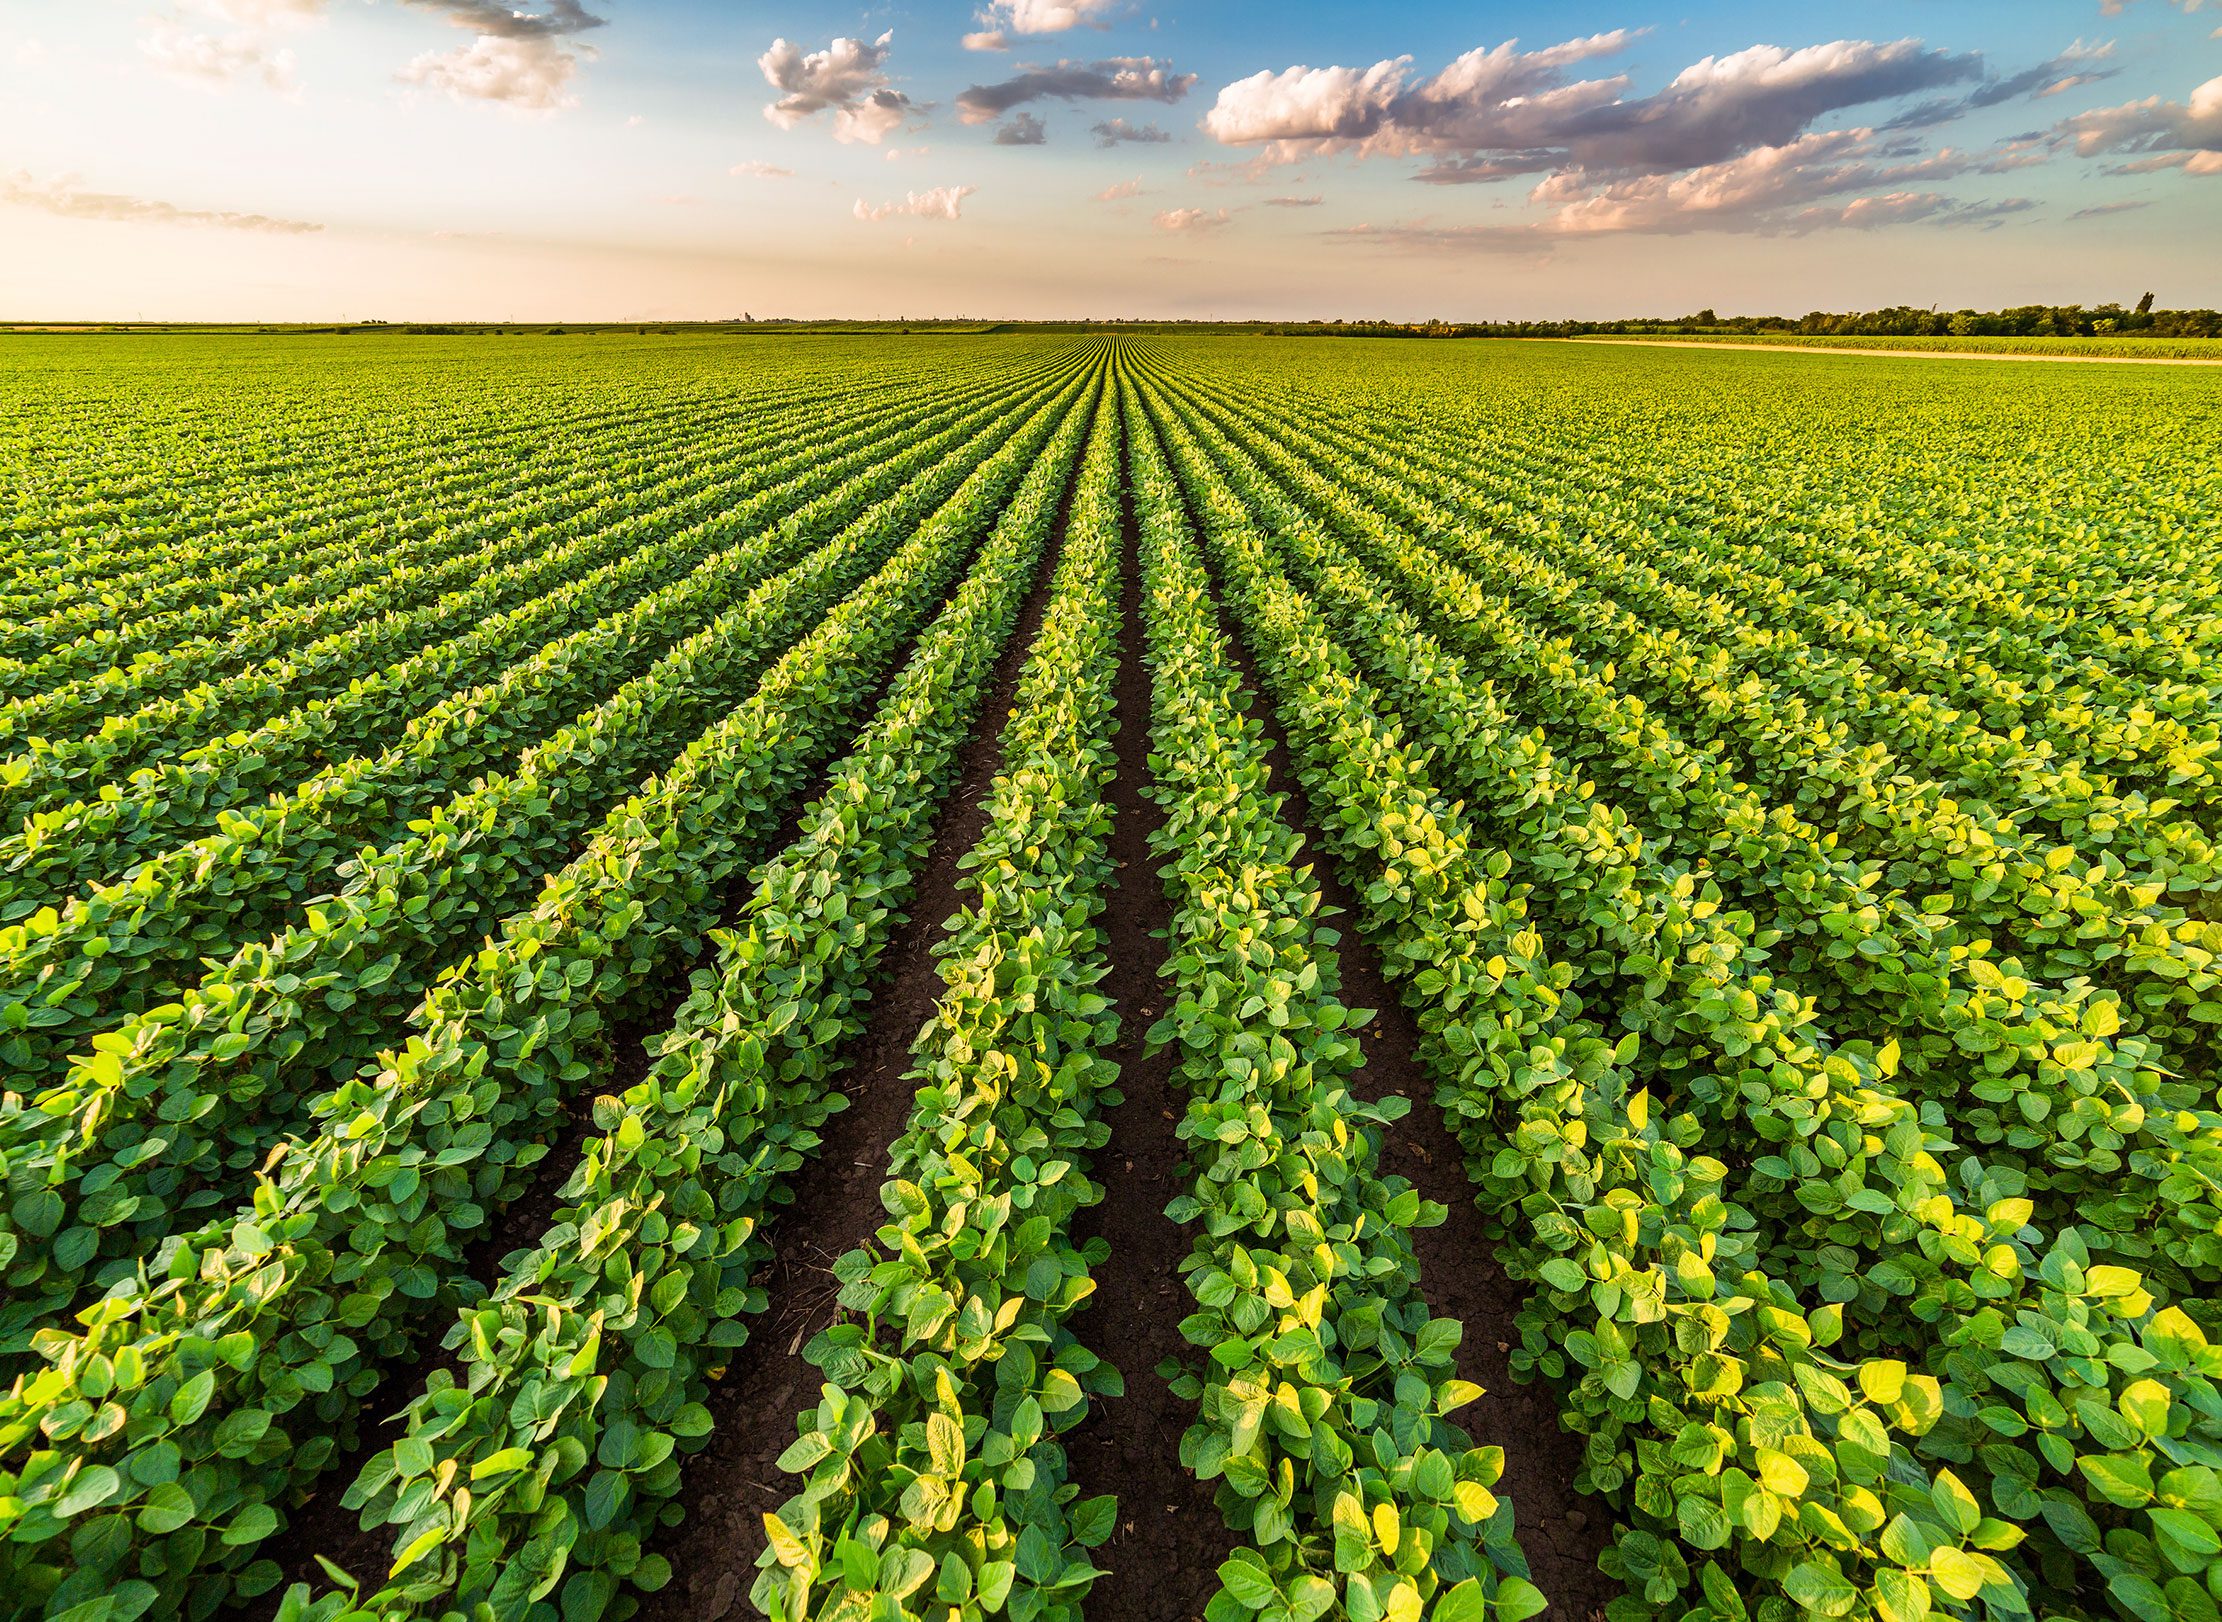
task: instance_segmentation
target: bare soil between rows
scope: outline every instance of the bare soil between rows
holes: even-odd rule
[[[959,757],[958,775],[910,906],[881,960],[882,980],[842,1078],[850,1105],[825,1123],[819,1153],[795,1180],[794,1197],[767,1225],[774,1257],[758,1280],[770,1303],[707,1400],[714,1424],[710,1446],[688,1460],[683,1498],[687,1517],[651,1543],[674,1568],[669,1586],[642,1599],[642,1622],[713,1622],[731,1615],[757,1615],[747,1597],[765,1541],[763,1516],[777,1512],[797,1484],[775,1462],[796,1437],[795,1415],[815,1400],[819,1375],[802,1350],[838,1313],[838,1288],[831,1266],[847,1251],[868,1241],[886,1218],[880,1199],[892,1148],[909,1118],[915,1091],[905,1084],[913,1044],[944,988],[933,949],[961,903],[959,862],[987,828],[986,795],[1001,765],[1001,735],[1062,554],[1065,526],[1061,517],[1012,634],[997,661],[980,718]]]
[[[1557,1400],[1548,1385],[1517,1381],[1508,1363],[1526,1290],[1499,1267],[1487,1220],[1476,1202],[1461,1148],[1433,1102],[1434,1087],[1418,1057],[1420,1034],[1416,1019],[1384,975],[1379,954],[1356,927],[1361,914],[1335,859],[1319,850],[1313,866],[1327,907],[1348,921],[1338,948],[1341,994],[1347,1004],[1376,1011],[1358,1035],[1366,1062],[1355,1087],[1372,1099],[1396,1093],[1413,1100],[1412,1112],[1383,1131],[1382,1169],[1409,1179],[1423,1197],[1448,1209],[1443,1225],[1414,1231],[1421,1294],[1433,1316],[1456,1318],[1465,1328],[1455,1364],[1459,1376],[1482,1386],[1484,1395],[1454,1417],[1478,1444],[1504,1448],[1504,1473],[1496,1491],[1513,1504],[1515,1534],[1530,1563],[1532,1578],[1549,1601],[1545,1622],[1595,1622],[1624,1588],[1598,1569],[1598,1558],[1610,1541],[1611,1511],[1574,1489],[1584,1443],[1559,1425]],[[1284,733],[1249,650],[1222,602],[1219,614],[1252,709],[1265,731],[1272,787],[1288,796],[1284,814],[1312,841],[1321,825],[1292,766]]]
[[[1079,1242],[1101,1237],[1110,1249],[1093,1300],[1073,1325],[1082,1343],[1121,1371],[1124,1396],[1096,1403],[1067,1440],[1070,1476],[1085,1497],[1110,1491],[1119,1498],[1114,1533],[1093,1557],[1103,1571],[1083,1603],[1089,1622],[1181,1622],[1203,1615],[1233,1542],[1208,1485],[1181,1464],[1179,1439],[1195,1416],[1194,1405],[1174,1394],[1158,1366],[1193,1355],[1179,1328],[1192,1303],[1177,1266],[1190,1247],[1189,1235],[1163,1213],[1184,1186],[1184,1154],[1177,1132],[1186,1100],[1173,1083],[1174,1053],[1145,1054],[1147,1031],[1163,1009],[1160,966],[1173,913],[1149,841],[1164,823],[1160,808],[1146,796],[1152,687],[1140,614],[1138,533],[1129,504],[1123,513],[1121,666],[1115,691],[1117,775],[1110,787],[1116,884],[1098,924],[1106,931],[1110,972],[1101,988],[1119,1013],[1119,1037],[1111,1056],[1118,1065],[1122,1102],[1107,1115],[1111,1136],[1092,1169],[1106,1196],[1075,1223]]]

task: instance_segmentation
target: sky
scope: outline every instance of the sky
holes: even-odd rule
[[[861,316],[1499,319],[2121,300],[2153,290],[2161,307],[2222,307],[2222,0],[1720,0],[1354,5],[1308,0],[981,0],[977,5],[828,5],[809,0],[0,0],[0,320],[550,320]]]

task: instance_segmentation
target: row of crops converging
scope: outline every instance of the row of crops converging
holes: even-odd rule
[[[2215,386],[2159,367],[2070,382],[2045,369],[1555,346],[939,337],[686,340],[607,357],[436,349],[401,376],[360,354],[197,337],[100,366],[62,345],[0,357],[36,403],[0,429],[15,486],[0,574],[0,1615],[88,1622],[229,1615],[307,1622],[653,1619],[1382,1622],[2222,1617],[2222,628]]]

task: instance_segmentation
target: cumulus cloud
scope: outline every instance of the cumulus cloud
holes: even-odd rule
[[[284,92],[293,89],[294,54],[247,33],[220,35],[197,31],[171,17],[155,16],[144,20],[137,42],[140,53],[158,71],[173,79],[213,87],[228,85],[239,80],[258,80],[268,89]]]
[[[2120,166],[2124,172],[2147,172],[2174,167],[2194,175],[2222,175],[2222,75],[2203,82],[2181,103],[2155,96],[2077,115],[2061,124],[2059,134],[2072,141],[2078,155],[2122,154],[2129,160]]]
[[[1233,178],[1256,180],[1274,166],[1328,153],[1423,159],[1415,179],[1441,186],[1535,177],[1530,199],[1547,210],[1541,221],[1481,227],[1363,227],[1350,234],[1368,239],[1514,246],[1605,232],[1865,228],[1920,219],[1974,224],[1978,205],[1932,190],[1933,181],[2043,160],[2027,145],[1977,156],[1949,150],[1921,159],[1889,133],[1953,119],[1977,107],[2054,94],[2109,73],[2110,46],[2081,43],[2020,73],[1997,78],[1977,55],[1931,49],[1918,40],[1839,40],[1795,49],[1765,44],[1693,62],[1657,92],[1636,94],[1626,73],[1601,74],[1585,65],[1625,52],[1637,35],[1619,29],[1524,51],[1515,40],[1469,51],[1433,74],[1420,74],[1406,56],[1362,66],[1296,67],[1256,74],[1222,88],[1203,128],[1222,144],[1256,149],[1251,168]],[[1871,120],[1856,128],[1828,128],[1837,114],[1872,107]]]
[[[531,111],[549,111],[577,104],[569,89],[579,58],[550,37],[481,35],[467,45],[447,52],[425,52],[402,69],[401,79],[461,99],[488,100]]]
[[[993,144],[1004,146],[1036,146],[1046,144],[1046,127],[1038,117],[1028,112],[1020,111],[1009,122],[998,128]]]
[[[139,52],[159,73],[186,82],[217,89],[239,81],[258,81],[275,92],[293,91],[294,53],[278,43],[287,33],[323,19],[326,0],[180,0],[173,10],[143,17],[137,43]]]
[[[0,203],[32,208],[63,217],[122,223],[176,224],[284,234],[307,234],[323,230],[320,224],[241,212],[181,208],[158,200],[82,190],[72,178],[40,182],[22,170],[0,179]]]
[[[1105,29],[1121,0],[992,0],[977,15],[986,33],[966,36],[965,43],[968,49],[1006,49],[1005,43],[973,45],[974,39],[1006,40],[1008,35],[1039,35],[1063,32],[1082,26]]]
[[[1425,178],[1441,181],[1484,180],[1576,169],[1656,174],[1697,167],[1795,139],[1825,115],[1978,77],[1979,58],[1927,49],[1916,39],[1884,43],[1844,40],[1792,50],[1766,44],[1693,63],[1657,94],[1630,97],[1627,75],[1576,80],[1567,70],[1626,49],[1636,36],[1622,29],[1523,53],[1513,41],[1468,52],[1431,77],[1415,79],[1407,56],[1364,67],[1294,68],[1254,75],[1224,88],[1204,123],[1208,133],[1228,145],[1268,145],[1283,157],[1352,149],[1368,155],[1430,155],[1438,161]]]
[[[1982,158],[1949,148],[1919,159],[1892,160],[1873,129],[1809,133],[1779,147],[1765,147],[1678,174],[1626,175],[1604,181],[1576,170],[1550,176],[1533,187],[1529,198],[1549,210],[1542,218],[1521,224],[1373,226],[1369,224],[1328,233],[1335,238],[1416,250],[1539,250],[1568,241],[1622,234],[1681,234],[1703,231],[1798,235],[1829,229],[1873,229],[1922,221],[1940,224],[1988,226],[2037,206],[2027,198],[1970,202],[1934,190],[1935,185],[1982,169]]]
[[[1108,149],[1124,143],[1154,144],[1171,142],[1173,137],[1154,123],[1135,125],[1122,117],[1097,122],[1091,128],[1091,133],[1096,137],[1098,145]]]
[[[1164,210],[1155,215],[1155,224],[1164,231],[1176,233],[1199,233],[1224,227],[1231,221],[1231,212],[1225,208],[1209,211],[1200,208],[1189,207]]]
[[[912,216],[929,219],[954,220],[960,218],[963,200],[977,191],[974,185],[941,186],[922,192],[908,192],[902,201],[872,206],[859,199],[855,202],[853,211],[856,218],[865,221],[877,221],[898,216]]]
[[[1926,158],[1899,162],[1876,161],[1875,131],[1855,129],[1809,133],[1783,145],[1761,148],[1677,174],[1627,176],[1600,183],[1578,170],[1552,176],[1534,187],[1531,198],[1554,208],[1545,228],[1560,236],[1632,231],[1674,233],[1705,229],[1766,230],[1821,223],[1824,215],[1786,215],[1784,211],[1855,192],[1880,192],[1890,207],[1846,213],[1840,223],[1880,223],[1884,218],[1908,218],[1918,206],[1926,218],[1950,207],[1940,195],[1912,190],[1967,174],[1978,160],[1950,148]]]
[[[1143,194],[1144,189],[1139,176],[1129,180],[1115,183],[1094,195],[1097,202],[1112,202],[1125,200]]]
[[[990,85],[973,85],[956,98],[960,118],[970,125],[989,121],[1025,103],[1041,99],[1150,101],[1171,104],[1183,99],[1197,75],[1174,73],[1164,64],[1148,57],[1123,57],[1087,62],[1061,60],[1053,65],[1027,65],[1013,78]]]
[[[818,113],[831,110],[836,140],[877,145],[916,111],[908,96],[892,87],[884,70],[893,38],[891,31],[870,42],[838,36],[823,51],[805,52],[802,47],[779,37],[758,61],[767,83],[784,94],[765,108],[765,117],[783,129],[791,129]]]
[[[404,81],[446,93],[458,99],[490,100],[528,111],[548,111],[577,104],[569,90],[582,57],[593,55],[592,48],[571,43],[574,36],[604,26],[604,19],[586,10],[577,0],[551,0],[543,12],[518,11],[496,0],[403,0],[416,9],[437,13],[453,26],[474,32],[473,40],[452,50],[427,52],[413,59],[398,75]]]
[[[791,169],[776,165],[764,160],[745,160],[730,167],[729,173],[734,176],[763,179],[779,179],[794,178],[795,172]]]

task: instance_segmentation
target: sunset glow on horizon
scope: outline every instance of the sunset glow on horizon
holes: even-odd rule
[[[0,0],[0,318],[16,320],[604,320],[859,316],[1503,318],[2123,299],[2157,288],[2163,307],[2222,302],[2222,7],[2196,0],[1831,4],[1781,10],[1715,2],[1680,18],[1630,5],[1150,8],[1117,0],[993,0],[984,6],[772,7],[615,0],[325,0]]]

